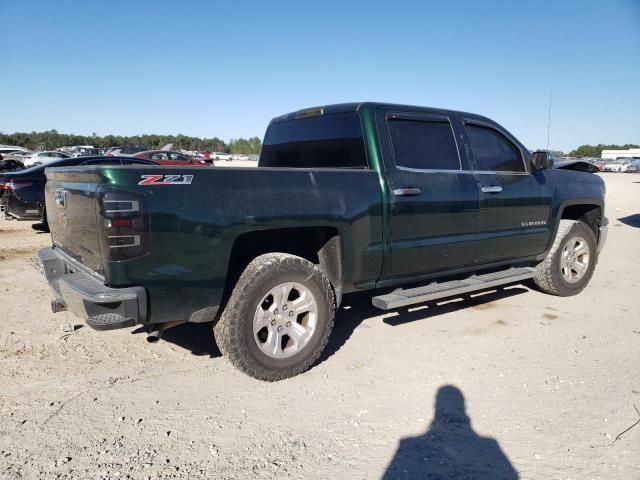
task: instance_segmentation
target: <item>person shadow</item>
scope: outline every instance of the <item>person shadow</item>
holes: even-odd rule
[[[442,387],[437,391],[434,418],[428,431],[422,435],[402,439],[394,456],[383,476],[383,480],[402,479],[512,480],[518,479],[519,475],[495,439],[479,436],[473,430],[466,411],[464,395],[456,386],[447,385]]]

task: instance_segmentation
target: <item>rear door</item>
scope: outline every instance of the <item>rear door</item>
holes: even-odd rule
[[[460,152],[458,139],[452,124],[458,119],[452,114],[442,115],[409,112],[391,112],[384,115],[379,114],[377,119],[379,135],[391,194],[390,203],[390,223],[389,236],[391,252],[390,277],[395,278],[410,277],[437,271],[468,266],[475,262],[478,231],[479,198],[477,186],[466,159]]]
[[[525,152],[507,132],[495,125],[479,121],[464,119],[464,129],[475,166],[474,175],[480,191],[480,201],[478,263],[486,263],[534,256],[544,252],[550,233],[550,208],[553,191],[551,183],[546,181],[546,171],[531,173]]]

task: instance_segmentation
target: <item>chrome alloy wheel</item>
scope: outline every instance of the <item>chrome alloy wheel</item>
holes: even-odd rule
[[[562,277],[569,283],[575,283],[582,279],[588,270],[590,259],[590,253],[588,244],[585,239],[579,236],[574,236],[567,241],[562,252],[560,265]]]
[[[272,358],[287,358],[302,350],[314,334],[317,325],[318,307],[316,300],[310,290],[301,284],[293,282],[288,282],[277,285],[269,291],[260,302],[254,314],[253,327],[254,340],[263,353]]]

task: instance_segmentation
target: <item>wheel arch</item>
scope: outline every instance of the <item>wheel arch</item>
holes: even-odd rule
[[[581,221],[590,227],[593,232],[597,240],[598,238],[599,228],[602,222],[602,205],[596,202],[580,202],[576,203],[568,202],[562,206],[558,218],[558,224],[561,219]]]
[[[588,225],[592,230],[597,241],[599,241],[599,228],[602,223],[604,215],[604,206],[601,199],[595,198],[587,198],[583,199],[569,199],[560,203],[553,218],[555,218],[546,249],[538,258],[541,260],[545,258],[552,246],[558,231],[560,220],[564,219],[581,221]]]
[[[226,303],[241,274],[252,260],[261,255],[268,253],[286,253],[304,258],[313,263],[326,276],[334,290],[336,301],[336,308],[340,303],[342,294],[343,276],[343,249],[341,236],[337,228],[326,226],[306,226],[302,227],[281,228],[251,231],[240,235],[235,239],[230,254],[223,296],[223,305]]]

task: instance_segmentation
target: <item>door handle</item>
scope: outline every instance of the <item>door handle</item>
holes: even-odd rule
[[[422,192],[420,188],[399,188],[393,190],[394,195],[399,196],[413,196],[418,195]]]
[[[500,186],[483,186],[481,189],[483,193],[498,193],[502,192],[502,187]]]

